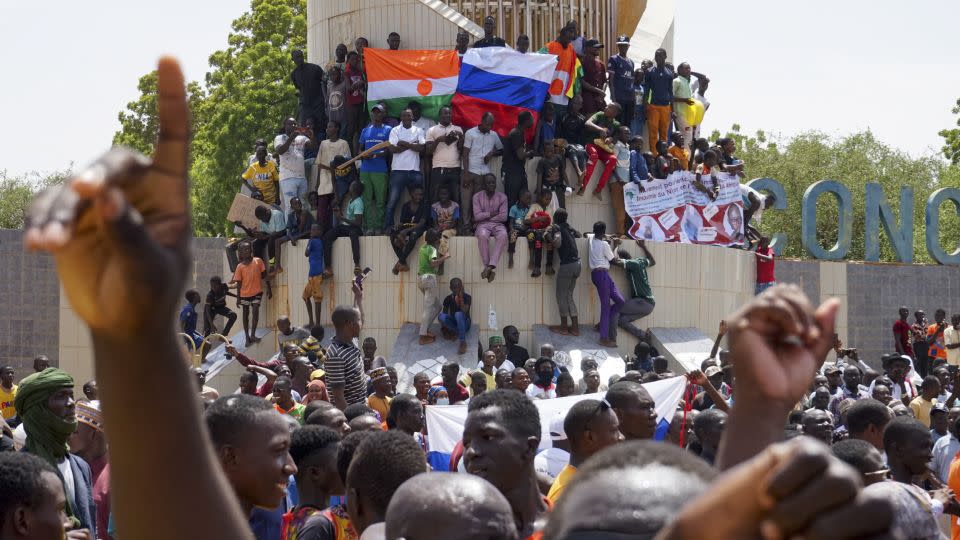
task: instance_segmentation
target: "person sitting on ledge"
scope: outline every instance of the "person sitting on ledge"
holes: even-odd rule
[[[453,339],[455,333],[459,340],[458,354],[464,354],[467,348],[466,337],[471,325],[471,321],[469,312],[472,301],[471,295],[464,292],[462,280],[458,278],[452,278],[449,285],[451,293],[444,299],[439,319],[442,325],[442,331],[445,339]]]
[[[409,192],[411,199],[401,207],[399,223],[395,227],[391,234],[391,244],[398,259],[392,270],[393,275],[408,271],[407,259],[415,247],[418,239],[423,235],[427,227],[427,219],[430,213],[430,208],[424,203],[424,190],[422,186],[417,185],[411,188]]]
[[[322,275],[325,279],[333,276],[333,267],[332,251],[334,240],[346,236],[350,238],[352,252],[354,263],[354,275],[360,275],[360,253],[359,238],[362,234],[362,224],[364,213],[364,203],[362,197],[365,188],[360,182],[354,181],[351,185],[348,193],[344,200],[346,202],[345,209],[335,208],[339,222],[324,235],[323,239],[324,259],[326,267]]]
[[[473,196],[473,211],[480,256],[485,268],[479,276],[491,283],[495,277],[495,271],[507,242],[507,232],[506,228],[507,214],[507,198],[505,194],[496,191],[496,176],[489,174],[483,178],[484,190]],[[490,250],[489,241],[492,235],[496,241],[492,253]]]

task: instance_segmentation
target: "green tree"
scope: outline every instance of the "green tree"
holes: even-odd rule
[[[960,119],[955,123],[959,127],[941,130],[938,134],[944,138],[944,145],[942,151],[945,157],[954,165],[960,165]],[[958,99],[955,106],[951,109],[954,115],[960,114],[960,99]]]
[[[789,234],[784,257],[809,258],[801,243],[801,206],[804,191],[814,182],[826,179],[835,180],[845,185],[853,195],[854,207],[852,243],[847,259],[862,260],[864,256],[864,218],[865,184],[880,183],[889,204],[899,219],[899,195],[901,186],[913,187],[914,194],[914,261],[920,263],[932,262],[926,251],[924,216],[926,199],[933,190],[943,187],[960,187],[960,168],[949,166],[936,156],[914,158],[879,141],[868,131],[833,139],[820,132],[806,132],[787,139],[771,139],[762,131],[753,136],[742,135],[736,125],[727,135],[736,139],[740,157],[747,163],[747,178],[769,177],[779,181],[787,193],[788,211],[771,211],[764,214],[761,230],[767,234],[782,232]],[[825,248],[836,243],[838,206],[832,197],[824,196],[818,200],[818,239]],[[950,205],[941,206],[941,242],[950,252],[960,238],[959,222]],[[881,232],[881,262],[896,262],[896,257],[891,244]]]
[[[252,0],[250,10],[233,21],[226,49],[214,52],[209,58],[210,69],[202,86],[194,82],[188,85],[192,115],[191,168],[194,232],[202,237],[227,233],[226,214],[239,187],[238,178],[253,150],[254,141],[261,138],[271,142],[283,119],[297,113],[297,97],[289,75],[293,67],[290,53],[294,48],[306,49],[306,0]],[[141,95],[119,114],[121,129],[114,135],[114,143],[128,145],[149,154],[156,136],[156,76],[153,72],[142,77],[138,85]]]
[[[36,194],[48,187],[59,184],[72,175],[69,166],[67,169],[45,174],[34,172],[21,176],[9,176],[5,170],[0,170],[0,229],[20,229],[24,227],[26,211]]]

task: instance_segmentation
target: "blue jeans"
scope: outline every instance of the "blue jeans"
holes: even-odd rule
[[[774,280],[773,282],[761,283],[756,283],[755,290],[755,295],[759,295],[767,289],[777,284]]]
[[[457,312],[452,316],[443,312],[439,316],[439,320],[444,327],[457,332],[459,340],[462,342],[466,342],[466,336],[471,324],[470,318],[462,312]]]
[[[389,179],[389,193],[386,206],[386,213],[384,221],[384,229],[390,229],[394,223],[394,216],[396,207],[401,197],[403,190],[408,190],[415,186],[423,186],[423,177],[421,171],[391,171]]]
[[[280,180],[279,184],[281,195],[282,210],[286,216],[290,210],[290,200],[295,197],[300,198],[302,203],[308,206],[306,198],[308,191],[308,187],[306,178],[301,178],[293,177]]]

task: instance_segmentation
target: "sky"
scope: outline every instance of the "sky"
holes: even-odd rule
[[[889,0],[811,0],[803,2],[677,0],[675,61],[686,61],[712,79],[707,95],[712,105],[704,120],[705,130],[726,130],[735,123],[750,134],[759,129],[784,137],[815,128],[835,137],[869,128],[879,140],[916,156],[935,154],[942,144],[937,132],[956,123],[950,111],[960,93],[960,65],[950,44],[960,12],[957,0],[925,0],[922,9]],[[53,0],[46,2],[3,2],[0,12],[0,57],[5,83],[0,90],[0,169],[12,175],[82,166],[107,148],[119,124],[116,117],[128,102],[137,98],[137,79],[152,69],[161,53],[179,57],[189,80],[203,79],[209,54],[225,46],[231,21],[249,8],[249,0],[166,0],[162,2],[99,0],[76,2]]]

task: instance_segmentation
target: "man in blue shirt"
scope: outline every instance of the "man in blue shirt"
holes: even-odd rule
[[[646,71],[643,85],[647,90],[646,111],[649,143],[651,148],[655,148],[658,141],[668,141],[673,101],[673,85],[674,71],[665,65],[667,53],[665,49],[661,48],[656,51],[654,58],[656,65]]]
[[[308,327],[312,328],[315,324],[320,324],[321,304],[323,297],[323,292],[322,288],[324,267],[323,230],[322,226],[318,224],[313,224],[310,229],[310,237],[304,254],[309,260],[308,281],[303,292],[302,297],[305,303],[309,319]]]
[[[617,41],[619,54],[611,56],[607,61],[608,83],[611,90],[611,98],[622,106],[620,123],[625,126],[630,126],[635,113],[634,78],[634,62],[626,56],[630,45],[630,38],[625,35],[620,35]]]
[[[385,156],[388,149],[382,149],[366,157],[362,158],[359,169],[360,179],[364,187],[363,196],[363,205],[365,209],[364,224],[365,234],[382,234],[382,229],[387,198],[388,176],[388,167]],[[376,145],[389,140],[391,128],[383,124],[385,109],[382,104],[375,104],[371,111],[371,123],[361,131],[359,138],[359,146],[361,152],[369,149]]]
[[[197,290],[191,289],[185,293],[186,303],[181,310],[179,317],[181,331],[190,337],[195,347],[199,349],[203,342],[203,336],[197,332],[197,327],[198,315],[196,311],[196,306],[201,302],[201,296]]]
[[[642,154],[643,138],[639,136],[633,136],[630,141],[630,181],[634,183],[639,187],[640,191],[645,191],[641,181],[652,181],[654,177],[650,174],[645,160]]]

